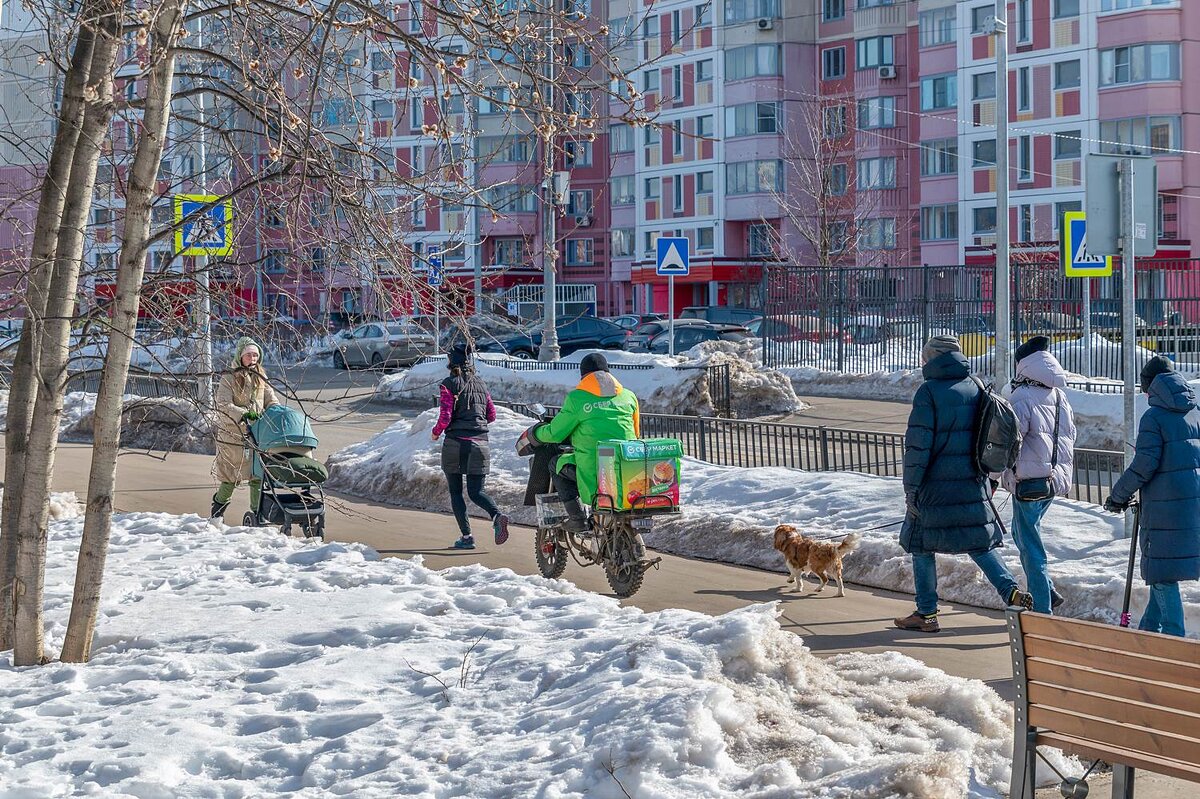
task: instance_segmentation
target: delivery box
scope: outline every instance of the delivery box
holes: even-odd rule
[[[682,443],[676,439],[655,439],[601,442],[598,448],[598,472],[595,507],[616,510],[645,510],[668,511],[678,510],[680,501],[680,469],[683,452]]]

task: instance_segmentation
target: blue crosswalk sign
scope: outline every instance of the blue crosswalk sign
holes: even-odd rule
[[[685,237],[658,237],[657,242],[657,250],[656,273],[661,276],[688,276],[690,267],[689,240]]]
[[[440,246],[429,246],[428,253],[428,263],[429,267],[428,278],[428,284],[432,287],[439,287],[443,282],[443,261]]]
[[[174,196],[175,248],[176,254],[188,256],[229,256],[233,248],[232,202],[227,199],[223,201],[216,195],[196,195],[183,194]]]

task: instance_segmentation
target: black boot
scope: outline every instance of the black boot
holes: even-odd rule
[[[586,532],[589,528],[588,519],[578,498],[562,501],[567,514],[567,519],[564,523],[564,527],[568,532],[575,533]]]
[[[223,503],[219,502],[214,498],[212,502],[211,510],[209,518],[216,519],[223,519],[223,517],[230,504],[228,501]]]

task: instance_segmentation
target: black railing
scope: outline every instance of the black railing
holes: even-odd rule
[[[813,471],[852,471],[881,476],[900,477],[903,471],[904,435],[817,426],[693,416],[641,414],[642,435],[646,437],[666,437],[680,439],[688,456],[716,465],[750,468],[782,467]],[[1124,469],[1122,453],[1096,450],[1076,450],[1072,498],[1101,505],[1111,486]],[[532,415],[529,404],[499,403],[519,413]],[[547,406],[548,413],[556,413],[559,408]]]

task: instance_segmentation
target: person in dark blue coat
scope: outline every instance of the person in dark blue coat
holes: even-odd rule
[[[969,554],[1006,604],[1032,607],[1032,597],[1019,589],[1017,581],[995,551],[1002,543],[1001,526],[989,500],[993,489],[987,477],[977,470],[973,456],[975,420],[981,394],[980,386],[970,378],[970,367],[955,336],[934,336],[922,350],[924,382],[915,395],[907,427],[903,474],[907,511],[899,543],[912,557],[916,598],[916,613],[894,620],[897,628],[938,633],[936,554]]]
[[[1154,356],[1141,371],[1141,390],[1148,395],[1149,407],[1140,419],[1134,460],[1113,487],[1104,509],[1123,513],[1137,492],[1141,492],[1140,526],[1141,574],[1151,591],[1148,604],[1138,629],[1185,636],[1184,613],[1178,582],[1200,579],[1200,412],[1193,389],[1164,356]]]

